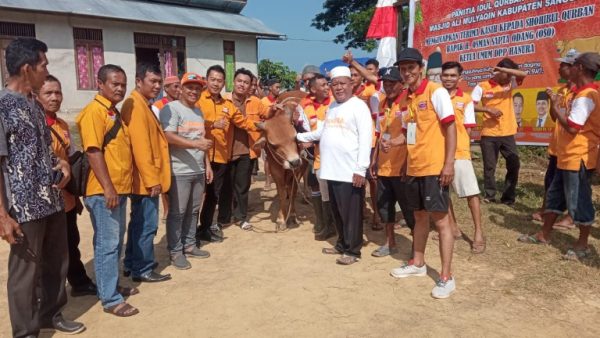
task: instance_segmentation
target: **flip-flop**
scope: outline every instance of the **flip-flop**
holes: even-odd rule
[[[343,253],[334,248],[323,248],[322,251],[323,254],[334,255],[339,255]]]
[[[553,225],[553,229],[558,230],[571,230],[576,228],[576,226],[574,223],[568,224],[558,222]]]
[[[138,309],[125,302],[118,304],[108,308],[104,308],[104,312],[112,314],[118,317],[129,317],[135,315],[139,313]]]
[[[348,255],[343,255],[343,256],[336,259],[336,263],[342,265],[350,265],[360,261],[360,258]]]
[[[537,221],[541,222],[543,221],[543,217],[542,213],[538,212],[536,212],[531,215],[533,221]]]
[[[396,248],[391,248],[391,249],[387,246],[382,246],[373,251],[371,255],[374,257],[384,257],[398,252],[398,249]]]
[[[524,243],[533,244],[539,244],[548,245],[549,243],[549,241],[545,241],[538,239],[535,235],[523,234],[517,238],[517,241]]]
[[[471,252],[474,254],[481,254],[485,252],[486,248],[486,241],[484,237],[483,241],[479,242],[474,242],[472,243]]]
[[[588,257],[591,255],[591,248],[579,249],[572,248],[567,250],[567,251],[562,257],[563,260],[577,261]]]
[[[138,288],[132,287],[133,288],[127,287],[117,286],[117,292],[119,292],[123,297],[127,297],[141,293],[140,292]]]

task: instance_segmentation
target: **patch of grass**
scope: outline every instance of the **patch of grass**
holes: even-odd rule
[[[600,230],[597,226],[593,227],[589,242],[592,252],[591,257],[580,262],[561,261],[561,255],[574,244],[578,237],[578,230],[562,231],[554,231],[550,246],[522,244],[515,240],[520,233],[535,233],[542,225],[531,220],[531,214],[542,206],[544,191],[544,176],[547,164],[545,148],[541,147],[519,147],[521,162],[516,204],[511,207],[500,204],[482,204],[482,220],[489,250],[475,259],[515,276],[514,279],[501,280],[496,282],[501,289],[515,295],[524,295],[535,298],[541,302],[559,302],[574,294],[584,299],[583,293],[593,290],[600,291],[597,282],[600,271]],[[456,201],[454,205],[458,223],[463,231],[470,237],[472,233],[472,222],[470,212],[465,201]],[[498,195],[502,191],[506,172],[504,160],[499,160],[496,174]],[[474,159],[473,163],[482,189],[483,166],[481,159]],[[593,190],[594,201],[600,201],[600,186],[594,185]],[[600,204],[596,202],[597,218]]]

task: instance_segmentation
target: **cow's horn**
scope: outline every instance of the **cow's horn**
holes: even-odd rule
[[[259,129],[261,130],[265,130],[265,123],[263,122],[254,122],[255,126]]]

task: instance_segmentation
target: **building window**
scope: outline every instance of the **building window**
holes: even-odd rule
[[[233,92],[233,79],[235,72],[236,68],[235,63],[235,41],[223,41],[224,55],[224,61],[226,76],[226,92]]]
[[[77,76],[77,86],[79,90],[93,90],[97,89],[97,74],[99,70],[104,64],[103,38],[101,29],[78,28],[74,27],[73,32],[75,51],[75,60]]]
[[[6,48],[10,42],[14,39],[18,37],[30,37],[35,38],[35,25],[31,24],[8,22],[0,22],[0,71],[1,75],[0,78],[0,82],[3,89],[9,76],[6,65],[5,54]]]
[[[179,36],[171,36],[142,33],[134,33],[134,42],[135,46],[136,62],[145,62],[157,65],[159,66],[164,77],[176,75],[180,77],[186,72],[185,41],[185,37]]]

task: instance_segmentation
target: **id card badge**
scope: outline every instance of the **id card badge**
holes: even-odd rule
[[[414,122],[409,122],[407,128],[407,143],[408,145],[412,145],[416,144],[416,123]]]

